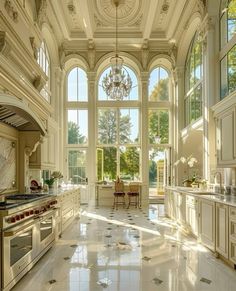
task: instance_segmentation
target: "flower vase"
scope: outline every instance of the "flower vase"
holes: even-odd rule
[[[190,181],[184,181],[183,183],[184,187],[191,187],[191,183],[193,182]]]

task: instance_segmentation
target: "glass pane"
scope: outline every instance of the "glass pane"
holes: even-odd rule
[[[189,101],[189,97],[187,97],[184,102],[185,108],[185,125],[188,125],[190,122],[189,114],[190,110]]]
[[[190,107],[190,117],[189,115],[190,119],[190,123],[195,120],[195,99],[194,92],[192,92],[189,97]]]
[[[138,143],[139,139],[139,110],[137,109],[121,109],[120,112],[120,121],[119,125],[120,133],[120,143],[123,144],[127,143],[129,144],[134,143]]]
[[[116,109],[98,109],[98,123],[97,121],[98,127],[98,143],[101,144],[115,144],[117,141],[117,113]]]
[[[195,120],[202,116],[202,87],[201,85],[197,87],[195,91],[195,104],[194,108],[195,114]]]
[[[195,73],[194,71],[195,79],[195,83],[196,83],[201,79],[202,75],[201,69],[202,67],[202,45],[198,42],[197,42],[194,49],[195,59]]]
[[[231,0],[228,6],[228,40],[229,42],[234,35],[235,35],[236,31],[236,0]]]
[[[228,87],[229,93],[235,91],[236,87],[236,46],[235,46],[229,51],[228,56]]]
[[[78,101],[88,101],[88,93],[87,82],[87,78],[86,74],[82,69],[78,68]]]
[[[190,66],[189,76],[189,80],[190,88],[192,88],[193,87],[195,83],[194,76],[195,65],[194,60],[194,54],[192,51],[191,53],[189,66]]]
[[[76,68],[72,70],[71,71],[68,76],[68,81],[67,85],[68,91],[68,101],[78,101],[78,97],[77,84],[77,70]]]
[[[117,151],[116,147],[103,147],[105,148],[100,148],[96,150],[99,151],[99,154],[97,154],[97,179],[102,180],[108,181],[115,180],[117,175]]]
[[[68,179],[74,184],[83,184],[86,180],[86,150],[69,150],[68,155]]]
[[[223,99],[228,93],[227,76],[227,57],[225,56],[221,61],[221,99]]]
[[[122,180],[138,180],[140,179],[139,174],[139,166],[140,152],[140,148],[136,147],[121,147],[120,150],[120,176]]]
[[[226,45],[227,41],[227,13],[224,12],[222,16],[221,15],[220,24],[220,30],[221,44],[221,48],[222,48]]]
[[[159,195],[163,195],[164,193],[164,182],[165,170],[164,172],[165,166],[165,149],[152,148],[149,152],[149,195],[154,196],[158,194]]]
[[[168,72],[164,69],[159,67],[153,70],[150,75],[149,84],[149,100],[152,101],[167,101],[169,98],[169,79]]]
[[[68,110],[68,144],[86,144],[88,139],[88,111],[86,110]]]
[[[169,114],[168,110],[164,110],[152,109],[153,110],[149,110],[149,143],[152,144],[160,143],[163,144],[169,143]]]
[[[45,239],[52,233],[53,229],[53,224],[52,217],[45,219],[44,220],[40,222],[40,240],[41,242]]]

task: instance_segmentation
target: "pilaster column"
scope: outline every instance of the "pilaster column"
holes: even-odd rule
[[[89,71],[91,72],[87,72],[88,82],[88,129],[89,127],[88,138],[89,142],[87,154],[87,167],[88,187],[89,203],[94,203],[95,201],[95,193],[96,171],[96,87],[95,89],[96,84],[95,79],[97,74],[93,71]]]
[[[141,172],[140,174],[142,182],[142,205],[147,205],[149,202],[149,184],[148,186],[149,177],[148,172],[149,174],[149,158],[148,137],[148,94],[149,76],[149,72],[141,72],[140,81],[141,79],[141,118],[140,122],[141,128],[141,150],[142,148],[141,155],[141,166],[140,170]]]
[[[174,78],[173,80],[174,86],[172,111],[171,116],[171,136],[173,148],[172,153],[172,183],[176,185],[178,185],[182,182],[180,180],[182,177],[182,173],[180,173],[178,168],[174,167],[174,161],[178,160],[181,155],[182,151],[182,142],[180,132],[183,127],[184,129],[184,114],[185,116],[184,107],[184,67],[180,66],[182,67],[176,67],[173,73]]]
[[[203,86],[203,105],[202,103],[203,117],[203,177],[209,181],[210,179],[210,168],[215,166],[215,154],[216,156],[215,147],[215,129],[214,120],[211,113],[210,108],[215,102],[218,95],[217,93],[216,85],[219,81],[219,74],[217,69],[215,60],[216,52],[215,38],[214,17],[207,16],[204,20],[201,27],[201,31],[200,36],[202,37],[203,49],[203,75],[204,79]]]

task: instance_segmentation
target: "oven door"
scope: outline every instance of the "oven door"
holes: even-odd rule
[[[51,212],[47,212],[44,214],[40,215],[39,219],[37,224],[38,224],[39,237],[38,244],[39,244],[38,249],[40,254],[45,252],[52,244],[55,240],[55,219],[56,209],[53,209],[49,211]]]
[[[9,229],[2,231],[2,268],[3,266],[2,275],[2,283],[4,290],[9,284],[9,287],[14,285],[24,274],[23,270],[26,270],[28,265],[33,261],[37,254],[37,245],[36,232],[37,232],[35,220],[31,220],[31,221]]]

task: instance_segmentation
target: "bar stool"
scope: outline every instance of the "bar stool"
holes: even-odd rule
[[[123,205],[124,208],[125,206],[125,197],[124,186],[124,182],[119,180],[115,182],[115,186],[114,199],[113,208],[114,208],[118,209],[118,205]],[[119,201],[119,198],[121,198],[121,201]]]
[[[137,208],[139,205],[139,185],[137,184],[130,184],[129,186],[129,190],[127,194],[128,196],[128,207],[127,207],[128,209],[130,205],[134,205]]]

